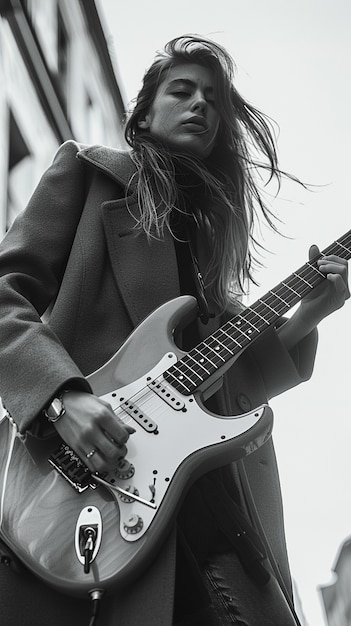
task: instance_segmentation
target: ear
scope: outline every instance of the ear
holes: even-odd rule
[[[146,116],[138,121],[138,124],[139,128],[144,129],[148,129],[150,126],[151,122],[151,118],[149,114],[146,114]]]

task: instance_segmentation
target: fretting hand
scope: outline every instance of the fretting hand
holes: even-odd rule
[[[341,307],[350,296],[348,284],[348,265],[346,260],[334,255],[322,256],[317,262],[319,271],[325,275],[326,279],[301,300],[301,304],[296,311],[283,325],[278,328],[278,333],[282,342],[289,349],[295,345],[316,327],[320,321]],[[319,248],[315,245],[311,245],[309,252],[309,259],[312,260],[319,254]]]
[[[343,306],[346,300],[350,297],[350,293],[348,285],[348,264],[346,260],[334,255],[322,256],[317,262],[318,268],[327,278],[322,283],[311,291],[311,293],[304,297],[301,302],[301,312],[311,327],[316,326],[322,319]],[[311,245],[309,252],[309,259],[311,260],[317,256],[320,251],[316,245]]]

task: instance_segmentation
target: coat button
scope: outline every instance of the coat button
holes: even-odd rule
[[[252,408],[252,404],[249,398],[243,393],[239,393],[237,396],[237,401],[238,405],[242,410],[246,412],[250,410]]]

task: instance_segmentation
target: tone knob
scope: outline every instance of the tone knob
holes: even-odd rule
[[[123,458],[118,463],[115,472],[117,478],[122,479],[127,479],[131,478],[134,474],[135,473],[135,469],[134,467],[127,459]]]
[[[143,521],[141,517],[136,514],[132,514],[124,523],[124,527],[125,531],[129,534],[135,534],[141,531],[143,527]]]
[[[133,497],[132,496],[134,495],[139,496],[139,492],[137,488],[129,485],[125,487],[125,491],[126,491],[131,494],[130,495],[130,496],[124,493],[119,492],[118,496],[122,501],[126,503],[130,503],[135,501]]]

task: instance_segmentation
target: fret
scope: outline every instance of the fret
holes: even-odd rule
[[[305,281],[301,278],[300,274],[302,274],[301,270],[297,272],[292,274],[286,281],[286,283],[290,288],[294,290],[297,295],[297,300],[295,298],[295,302],[297,301],[301,298],[304,293],[306,289],[306,279]],[[308,287],[308,292],[311,288],[312,287]]]
[[[222,360],[222,362],[225,362],[225,358],[219,353],[220,347],[221,346],[217,345],[216,348],[213,348],[207,344],[208,348],[214,352],[214,354]]]
[[[173,386],[176,390],[185,395],[189,395],[191,393],[196,390],[197,387],[193,387],[192,385],[186,385],[181,378],[177,377],[173,370],[170,367],[164,374],[164,379]]]
[[[259,301],[271,311],[276,317],[277,313],[276,310],[272,307],[265,301],[264,302],[261,298]]]
[[[237,346],[241,349],[243,348],[243,345],[233,337],[227,333],[223,328],[222,331],[230,340],[231,340],[235,342]]]
[[[255,305],[253,305],[253,306],[251,309],[252,312],[258,317],[260,321],[263,321],[266,326],[270,326],[270,322],[262,315],[255,309],[253,308]]]
[[[221,341],[218,338],[219,331],[217,331],[216,334],[216,339],[217,343],[219,343],[222,348],[228,352],[230,356],[233,356],[233,352]]]
[[[204,357],[202,357],[197,361],[191,354],[191,352],[190,351],[187,355],[188,359],[189,358],[197,364],[209,375],[211,373],[203,364],[205,361]],[[195,350],[198,352],[199,352],[198,350],[194,349]]]
[[[230,332],[224,331],[220,328],[220,332],[225,334],[226,337],[230,342],[231,347],[226,346],[226,349],[229,354],[228,358],[237,354],[246,346],[250,339],[242,334],[243,333],[238,334],[238,330],[235,325],[229,322],[227,325],[230,323],[231,328]],[[244,336],[244,342],[243,338]],[[240,341],[239,339],[240,336]]]
[[[178,380],[183,382],[183,384],[189,384],[190,382],[191,386],[194,382],[189,374],[189,370],[186,365],[183,358],[182,360],[178,361],[178,363],[174,365],[174,369],[179,371],[178,372],[177,377]],[[203,382],[203,379],[200,381]]]
[[[283,285],[293,293],[295,294],[293,295],[296,295],[299,300],[300,298],[300,294],[289,285],[285,282],[282,282],[282,286]]]
[[[273,291],[275,293],[282,299],[286,306],[286,310],[287,310],[296,303],[296,298],[295,294],[290,290],[292,289],[287,289],[283,284],[279,284]],[[280,293],[278,295],[278,292],[282,292]]]
[[[309,261],[248,308],[227,322],[199,345],[192,349],[179,361],[164,372],[164,379],[184,395],[195,392],[198,387],[244,349],[268,327],[326,278],[324,274],[318,269],[317,259],[327,255],[335,254],[347,260],[351,258],[351,230],[334,242],[313,260]]]
[[[336,241],[324,251],[324,254],[337,254],[343,258],[349,259],[351,254],[351,236],[350,231],[348,233]],[[337,249],[338,246],[342,248],[341,251]]]
[[[318,266],[313,266],[309,261],[306,265],[310,267],[313,271],[314,273],[318,273],[320,277],[325,278],[325,275],[321,272],[320,271],[317,267]]]
[[[237,321],[234,326],[235,326],[235,330],[237,331],[250,341],[251,341],[251,337],[247,335],[247,334],[241,327],[241,319]]]
[[[272,291],[270,291],[270,292],[273,296],[278,298],[285,306],[289,306],[287,302],[286,302],[284,298],[282,298],[279,294]]]
[[[207,354],[206,356],[206,360],[209,366],[212,366],[212,370],[215,371],[217,366],[216,367],[216,363],[210,359],[210,358]],[[202,353],[203,355],[203,352]]]
[[[301,276],[303,275],[297,275],[295,272],[294,275],[301,280],[311,289],[313,288],[313,285],[305,279]]]
[[[258,328],[251,322],[249,321],[251,320],[247,319],[248,315],[245,317],[245,321],[258,333],[260,332],[259,328]]]
[[[335,242],[344,250],[348,253],[350,253],[351,245],[350,243],[350,249],[349,249],[343,245],[340,241]]]
[[[199,352],[202,356],[200,360],[202,363],[205,362],[206,362],[208,366],[212,366],[212,370],[215,371],[216,366],[214,362],[212,361],[206,356],[206,359],[203,355],[202,350],[201,352],[198,348],[194,348],[190,351],[189,355],[193,353],[194,352]],[[210,367],[210,372],[212,373],[211,369]],[[195,357],[190,357],[193,358]]]
[[[321,278],[325,278],[324,273],[323,275],[316,267],[312,273],[309,266],[307,266],[301,271],[300,278],[301,283],[302,290],[300,294],[300,298],[301,297],[312,290],[315,286],[321,282]]]
[[[227,354],[226,359],[227,360],[239,353],[245,347],[245,343],[247,344],[249,340],[246,336],[244,342],[242,338],[244,336],[240,334],[240,341],[238,338],[237,327],[230,322],[227,322],[226,326],[230,325],[231,327],[228,332],[223,330],[223,327],[214,333],[217,339],[218,334],[224,334],[224,341],[227,343],[224,343]],[[229,345],[226,344],[229,343]]]
[[[187,358],[183,360],[184,364],[186,364],[187,369],[188,370],[188,374],[190,374],[189,379],[193,379],[192,378],[194,374],[199,380],[199,385],[204,380],[202,376],[196,372],[196,370],[187,362],[189,359],[187,354]],[[198,364],[195,361],[196,365]]]
[[[202,346],[201,351],[203,355],[207,360],[209,362],[217,369],[225,360],[223,356],[218,354],[218,352],[211,348],[212,347],[208,345],[208,340],[206,340],[201,344]]]

